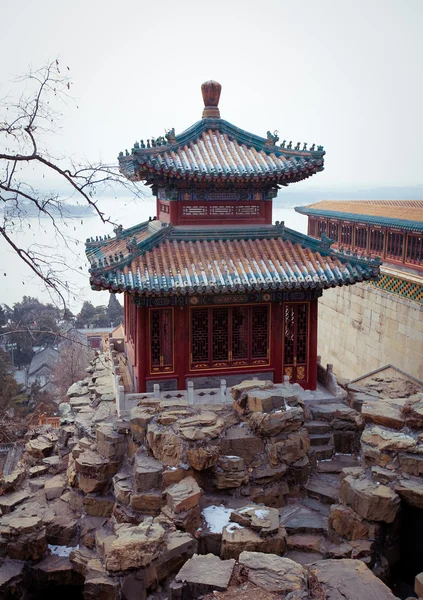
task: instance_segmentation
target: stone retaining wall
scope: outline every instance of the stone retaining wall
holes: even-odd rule
[[[415,302],[407,300],[365,284],[357,284],[352,286],[326,290],[319,302],[318,352],[322,357],[322,363],[332,363],[337,376],[353,379],[387,364],[392,364],[419,379],[423,379],[423,306]]]

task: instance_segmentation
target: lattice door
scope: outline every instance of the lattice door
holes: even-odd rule
[[[286,303],[283,307],[284,329],[284,338],[283,371],[284,375],[289,375],[291,383],[306,383],[308,376],[308,340],[309,334],[308,327],[309,305],[306,303]]]
[[[173,314],[172,309],[155,309],[150,311],[150,351],[151,369],[152,373],[161,372],[169,372],[173,371]]]

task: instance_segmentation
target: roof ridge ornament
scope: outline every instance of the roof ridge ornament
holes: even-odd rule
[[[222,88],[221,84],[212,80],[210,80],[203,83],[201,87],[202,97],[203,95],[204,107],[202,117],[203,119],[208,118],[220,118],[220,111],[218,105]]]

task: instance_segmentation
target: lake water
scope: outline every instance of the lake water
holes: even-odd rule
[[[20,247],[25,248],[29,245],[44,258],[50,268],[58,271],[61,279],[67,283],[64,293],[67,302],[73,312],[78,312],[83,301],[88,300],[96,305],[108,303],[109,292],[93,292],[88,285],[88,263],[85,256],[85,241],[88,237],[113,233],[113,226],[108,223],[102,223],[98,217],[93,216],[83,219],[75,218],[66,220],[60,224],[60,228],[67,237],[67,243],[56,233],[50,221],[44,218],[39,220],[34,218],[29,219],[23,223],[15,238]],[[50,294],[42,283],[7,244],[0,238],[0,304],[4,303],[10,305],[21,300],[24,295],[35,296],[46,302],[58,299]],[[98,206],[113,222],[121,224],[126,228],[147,220],[151,216],[155,216],[155,199],[110,198],[99,199]],[[307,233],[307,217],[296,213],[293,208],[283,208],[280,203],[274,201],[273,221],[284,221],[286,226],[303,233]]]

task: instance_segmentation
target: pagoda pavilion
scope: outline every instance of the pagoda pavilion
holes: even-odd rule
[[[285,375],[305,389],[316,389],[318,300],[325,288],[348,285],[378,277],[379,262],[353,256],[339,255],[331,249],[326,237],[320,241],[286,228],[283,223],[272,224],[272,201],[281,187],[310,177],[324,168],[324,147],[283,141],[280,145],[276,132],[260,138],[221,119],[218,106],[221,86],[210,80],[202,85],[204,105],[202,119],[177,136],[172,128],[164,137],[135,143],[131,151],[118,155],[121,172],[130,180],[146,182],[156,198],[156,217],[128,229],[115,228],[115,236],[87,240],[86,251],[90,264],[91,289],[125,294],[125,344],[136,391],[150,391],[156,382],[162,389],[185,390],[189,379],[198,387],[218,387],[220,379],[225,378],[228,386],[254,376],[281,382]]]

